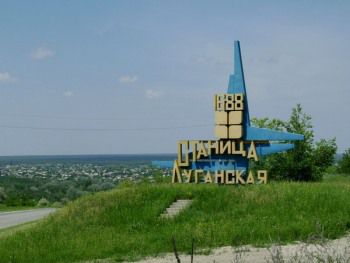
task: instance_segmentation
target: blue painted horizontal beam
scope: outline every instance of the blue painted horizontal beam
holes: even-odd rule
[[[246,136],[245,140],[251,140],[272,141],[290,141],[303,140],[304,136],[300,134],[291,133],[272,130],[271,129],[259,128],[254,127],[246,126]]]
[[[260,145],[256,146],[256,149],[257,155],[261,156],[286,151],[294,148],[294,144],[282,143],[272,143],[274,144],[266,145]]]

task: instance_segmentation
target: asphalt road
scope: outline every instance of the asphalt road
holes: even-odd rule
[[[4,212],[0,212],[0,229],[10,227],[28,222],[34,221],[42,218],[55,211],[57,209],[51,208],[42,208],[40,209],[26,210],[22,211]]]

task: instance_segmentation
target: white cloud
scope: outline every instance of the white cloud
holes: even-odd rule
[[[2,83],[8,82],[12,82],[16,80],[16,79],[11,76],[8,72],[0,72],[0,82],[4,82]]]
[[[119,82],[122,83],[133,83],[137,81],[138,80],[138,76],[136,75],[123,75],[125,76],[120,76],[119,78]]]
[[[31,57],[36,60],[41,60],[46,59],[50,57],[54,56],[54,52],[51,50],[47,48],[43,47],[40,47],[31,53]]]
[[[148,89],[147,91],[146,89],[146,95],[145,93],[146,98],[151,99],[159,98],[162,94],[160,91],[157,91],[152,89]]]
[[[74,96],[74,92],[70,90],[65,91],[63,94],[65,97],[70,97]]]

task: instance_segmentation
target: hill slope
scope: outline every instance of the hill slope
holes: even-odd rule
[[[117,260],[132,259],[171,251],[171,237],[175,235],[179,251],[190,251],[192,237],[196,238],[196,247],[209,248],[227,245],[249,244],[262,245],[278,240],[285,242],[304,239],[315,230],[315,226],[318,222],[324,227],[325,235],[330,238],[338,237],[350,228],[350,181],[346,178],[317,183],[274,183],[266,185],[239,187],[235,186],[150,184],[132,185],[126,186],[107,192],[86,196],[72,203],[43,221],[30,228],[0,239],[0,262],[75,262],[100,258],[113,258]],[[190,198],[194,200],[190,207],[174,219],[160,219],[159,216],[163,210],[177,198]]]

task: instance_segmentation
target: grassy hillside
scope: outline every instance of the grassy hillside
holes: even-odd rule
[[[161,184],[155,185],[145,184],[124,186],[111,191],[86,196],[72,203],[47,219],[27,229],[0,238],[0,262],[75,262],[99,258],[112,258],[117,260],[132,259],[171,251],[171,237],[175,235],[179,250],[186,252],[190,250],[192,236],[196,239],[196,247],[211,248],[226,245],[248,244],[263,245],[278,240],[285,242],[304,239],[315,230],[315,224],[323,224],[326,237],[334,238],[344,234],[350,227],[350,179],[338,177],[321,183],[272,183],[267,185],[253,186],[181,185]],[[177,198],[192,198],[194,201],[190,207],[174,219],[160,219],[159,214]]]

